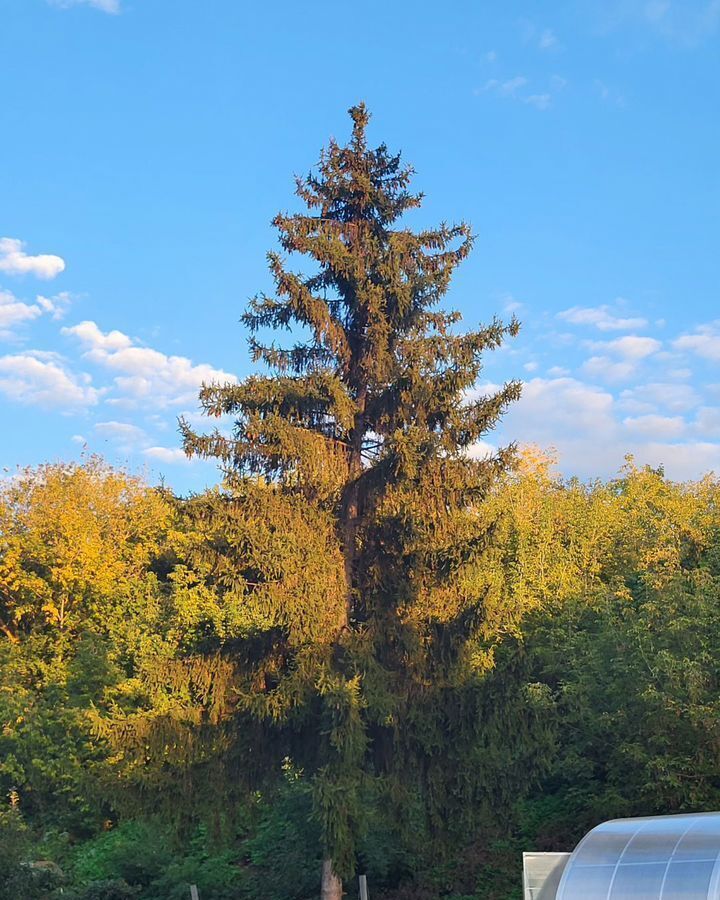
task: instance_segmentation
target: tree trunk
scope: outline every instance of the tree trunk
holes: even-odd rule
[[[334,872],[331,859],[325,859],[322,866],[321,889],[321,900],[341,900],[342,896],[342,881]]]
[[[350,449],[348,472],[350,481],[346,489],[341,517],[342,521],[342,532],[344,567],[347,585],[347,593],[346,608],[341,628],[346,628],[351,620],[354,598],[355,565],[357,553],[357,531],[360,513],[361,500],[359,486],[357,482],[363,471],[362,450],[365,433],[365,409],[367,401],[367,386],[359,389],[357,401],[358,409],[353,428],[349,437]]]

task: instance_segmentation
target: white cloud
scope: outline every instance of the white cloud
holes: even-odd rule
[[[708,472],[720,473],[720,443],[693,441],[692,442],[674,443],[649,442],[630,449],[639,464],[647,464],[655,467],[663,466],[668,477],[677,480],[697,479]]]
[[[617,399],[617,407],[624,412],[636,415],[642,415],[654,413],[658,408],[655,403],[640,399],[634,396],[632,389],[626,389],[621,392]]]
[[[699,397],[689,385],[655,382],[625,390],[617,400],[610,391],[574,378],[562,376],[553,378],[534,378],[525,383],[521,399],[509,409],[497,431],[487,438],[502,446],[512,440],[557,450],[561,471],[583,477],[610,476],[619,470],[627,453],[632,453],[639,464],[663,465],[669,477],[678,479],[695,478],[712,469],[720,473],[720,442],[712,442],[720,433],[720,409],[716,407],[698,407]],[[495,386],[486,384],[480,394],[491,393]]]
[[[497,447],[490,443],[482,440],[480,440],[471,446],[468,451],[469,456],[476,459],[484,459],[491,457],[497,453]]]
[[[12,401],[27,405],[34,405],[54,410],[67,411],[85,408],[97,404],[101,392],[92,387],[90,376],[83,374],[77,376],[66,369],[57,354],[29,351],[28,352],[0,357],[0,392]]]
[[[524,384],[521,399],[510,407],[502,422],[501,434],[491,437],[501,445],[513,440],[546,448],[557,448],[561,467],[564,471],[586,475],[616,470],[622,462],[623,453],[619,439],[620,429],[615,416],[615,400],[609,391],[570,377],[547,378],[537,377]]]
[[[38,295],[34,303],[29,303],[18,298],[9,291],[0,289],[0,339],[10,339],[14,337],[14,329],[19,325],[36,319],[47,313],[54,319],[60,319],[71,302],[71,297],[67,292],[63,292],[51,298]]]
[[[623,330],[642,328],[648,324],[646,319],[639,317],[620,317],[611,312],[609,305],[602,305],[598,307],[573,307],[558,313],[556,317],[571,324],[593,326],[602,331]]]
[[[555,436],[569,429],[574,432],[603,425],[612,427],[613,396],[606,390],[569,377],[549,379],[538,377],[525,382],[520,401],[512,406],[507,417],[508,421],[516,417],[521,428],[519,433],[523,441],[547,445],[552,443]]]
[[[720,407],[702,407],[698,410],[694,426],[699,434],[705,437],[711,437],[720,438]]]
[[[60,256],[46,254],[28,255],[24,250],[25,243],[17,239],[2,236],[0,240],[0,271],[10,275],[22,275],[29,274],[46,281],[52,279],[65,270],[65,262]]]
[[[645,409],[654,411],[659,409],[684,414],[698,406],[700,398],[694,388],[687,384],[667,382],[652,382],[622,391],[621,400],[631,403],[643,404]]]
[[[43,312],[50,314],[53,320],[59,320],[63,318],[72,303],[72,296],[68,291],[63,291],[51,297],[46,297],[42,295],[37,295],[36,300],[37,304],[42,308]]]
[[[503,310],[507,313],[512,313],[521,311],[524,307],[524,304],[516,299],[512,294],[507,294],[504,298]]]
[[[87,321],[72,327],[62,329],[63,334],[76,336],[86,347],[85,358],[116,374],[113,382],[120,397],[110,398],[108,402],[136,405],[145,402],[159,408],[195,402],[202,383],[221,382],[237,383],[236,376],[215,368],[208,364],[194,364],[190,359],[180,356],[169,356],[152,348],[140,346],[128,336],[119,331],[102,332],[94,322]]]
[[[627,335],[612,341],[602,342],[591,342],[590,346],[594,349],[611,353],[629,360],[641,360],[659,351],[662,346],[661,341],[645,336]]]
[[[120,439],[124,441],[131,439],[136,441],[144,439],[146,436],[144,430],[135,424],[125,422],[113,421],[106,421],[95,423],[95,430],[101,435],[115,439]]]
[[[98,437],[115,445],[118,450],[129,453],[147,446],[148,442],[148,437],[144,429],[132,423],[115,421],[103,421],[95,424],[94,431]]]
[[[636,365],[634,362],[622,361],[615,361],[606,356],[593,356],[584,362],[582,368],[585,373],[591,377],[598,378],[610,382],[618,382],[627,380],[636,372]]]
[[[165,463],[172,464],[186,464],[192,462],[194,458],[188,458],[182,449],[178,448],[170,448],[162,446],[154,446],[145,449],[143,452],[146,457]]]
[[[62,333],[68,335],[74,335],[91,348],[88,352],[89,356],[105,353],[109,351],[118,351],[132,346],[133,342],[128,336],[119,331],[114,330],[104,334],[94,321],[83,321],[77,325],[61,329]]]
[[[720,362],[720,321],[698,327],[695,333],[681,336],[673,342],[673,346],[676,350],[693,352],[699,357],[716,362]]]
[[[633,417],[623,419],[623,425],[632,433],[657,440],[671,439],[681,437],[687,427],[685,420],[680,416],[670,417],[652,414]]]
[[[19,324],[35,319],[41,315],[43,311],[39,305],[26,303],[20,300],[8,291],[0,290],[0,338],[6,338],[12,336],[12,329]]]
[[[52,5],[64,9],[79,5],[86,5],[94,8],[109,14],[117,14],[121,12],[120,0],[47,0]]]
[[[93,429],[93,439],[87,442],[83,438],[83,443],[88,443],[92,446],[96,446],[99,441],[109,443],[114,451],[129,456],[138,453],[149,459],[168,464],[182,464],[191,462],[180,448],[176,448],[155,445],[145,429],[132,422],[112,420],[96,422]],[[207,424],[205,419],[202,424]]]

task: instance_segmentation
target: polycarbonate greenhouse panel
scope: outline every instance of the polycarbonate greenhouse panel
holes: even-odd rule
[[[571,855],[570,853],[548,852],[525,852],[523,856],[523,880],[524,900],[556,900],[557,890],[562,873]]]
[[[563,873],[557,892],[557,900],[678,900],[720,900],[720,813],[696,814],[613,820],[599,825],[587,834],[572,853]]]

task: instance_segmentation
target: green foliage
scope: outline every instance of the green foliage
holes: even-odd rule
[[[0,897],[4,899],[13,896],[13,892],[20,893],[31,887],[32,876],[29,870],[23,866],[26,857],[29,840],[28,830],[19,813],[16,809],[7,809],[0,812]]]
[[[197,883],[204,897],[219,900],[234,897],[240,875],[238,868],[233,863],[233,853],[228,848],[214,847],[203,830],[199,830],[181,845],[169,827],[159,819],[129,821],[81,846],[72,858],[73,880],[80,885],[78,897],[93,896],[104,897],[103,891],[130,891],[141,900],[184,900],[189,894],[189,884]]]
[[[79,833],[86,833],[98,826],[102,811],[89,795],[88,774],[104,753],[92,741],[84,724],[77,694],[68,686],[66,665],[55,660],[55,648],[46,635],[32,635],[20,644],[8,642],[0,644],[0,671],[3,677],[0,692],[0,719],[4,724],[0,736],[0,790],[5,797],[12,791],[17,793],[23,811],[29,816],[43,819],[46,826],[53,825]],[[74,669],[74,678],[79,679],[83,666],[80,662]]]
[[[0,900],[43,900],[62,880],[62,874],[55,865],[31,865],[33,836],[16,805],[6,809],[0,809]]]
[[[69,893],[70,900],[132,900],[138,896],[139,889],[131,887],[123,879],[111,879],[93,882],[78,892]]]
[[[73,868],[75,876],[79,881],[93,883],[105,880],[120,879],[142,888],[152,883],[165,866],[169,845],[168,835],[161,823],[148,822],[140,820],[127,822],[85,844],[75,858]]]
[[[72,873],[74,881],[82,886],[77,897],[94,896],[107,886],[119,883],[131,886],[139,900],[187,900],[190,884],[197,884],[202,900],[234,900],[239,896],[251,900],[303,900],[315,893],[320,858],[317,826],[308,826],[311,809],[310,790],[298,778],[285,783],[269,803],[257,797],[252,808],[246,810],[245,827],[233,833],[213,837],[203,825],[182,839],[160,819],[128,821],[111,831],[83,844],[73,856]]]
[[[554,789],[581,794],[583,807],[593,816],[716,809],[720,803],[718,707],[720,619],[719,615],[720,581],[702,568],[670,577],[660,588],[639,579],[630,597],[602,596],[591,605],[571,604],[546,621],[534,623],[527,638],[538,677],[554,687],[563,727],[557,769],[552,782]]]
[[[318,825],[312,821],[312,799],[309,787],[298,778],[292,778],[281,786],[279,793],[263,806],[256,826],[243,844],[245,863],[243,874],[243,893],[250,900],[300,900],[316,894],[321,857]]]

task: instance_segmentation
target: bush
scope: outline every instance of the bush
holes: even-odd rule
[[[0,810],[0,900],[40,900],[60,882],[62,875],[54,865],[34,868],[29,861],[31,842],[30,833],[19,811],[13,808]]]
[[[139,888],[131,887],[124,879],[109,879],[92,882],[78,892],[71,896],[73,900],[131,900],[138,897]]]

